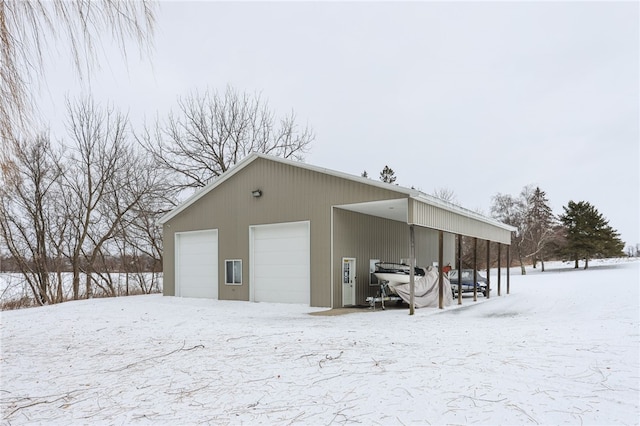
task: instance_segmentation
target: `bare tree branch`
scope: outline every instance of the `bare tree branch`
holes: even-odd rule
[[[312,130],[307,126],[303,127],[299,125],[293,112],[279,120],[260,96],[241,93],[229,86],[223,94],[207,91],[202,95],[195,93],[183,98],[178,98],[178,113],[171,113],[164,124],[157,122],[154,130],[147,129],[139,138],[140,142],[163,170],[176,176],[174,189],[196,188],[204,186],[213,178],[218,176],[252,152],[258,152],[291,159],[302,160],[315,137]]]
[[[441,200],[455,204],[457,204],[457,199],[455,193],[452,189],[444,187],[440,187],[442,188],[436,188],[433,192],[433,196]]]
[[[34,139],[13,142],[15,147],[10,153],[13,166],[3,169],[0,193],[0,235],[5,246],[14,259],[39,304],[51,303],[55,298],[56,291],[52,291],[52,286],[50,273],[56,270],[61,254],[58,246],[50,242],[50,235],[55,234],[58,223],[57,185],[61,176],[58,164],[60,159],[53,154],[47,135],[42,135]],[[62,283],[58,282],[53,286],[59,289]]]
[[[130,1],[108,0],[2,0],[0,4],[0,137],[2,143],[0,150],[4,155],[11,147],[9,141],[21,135],[26,136],[33,117],[34,94],[45,74],[43,54],[56,46],[66,45],[79,76],[84,79],[97,64],[97,46],[103,35],[107,34],[118,44],[124,57],[127,57],[127,41],[133,39],[142,50],[150,48],[155,22],[155,6],[151,0]],[[4,164],[7,158],[0,158]]]

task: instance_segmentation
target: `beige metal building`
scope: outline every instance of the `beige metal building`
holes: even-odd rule
[[[414,190],[270,156],[253,153],[162,218],[164,241],[164,294],[187,297],[201,297],[234,300],[300,303],[318,307],[338,307],[363,304],[368,296],[373,296],[380,289],[371,273],[372,265],[379,260],[397,262],[410,257],[410,226],[415,230],[415,259],[418,266],[432,265],[439,260],[439,233],[443,230],[443,263],[455,265],[455,235],[463,235],[510,245],[512,227]]]

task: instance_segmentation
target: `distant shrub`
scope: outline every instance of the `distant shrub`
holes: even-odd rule
[[[25,308],[38,306],[33,298],[27,297],[25,296],[17,299],[3,300],[0,303],[0,310],[4,311],[7,310],[12,310]]]

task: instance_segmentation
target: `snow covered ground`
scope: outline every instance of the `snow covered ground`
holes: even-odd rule
[[[322,309],[293,305],[188,299],[149,295],[71,302],[53,306],[1,312],[2,337],[0,399],[3,424],[43,423],[48,424],[347,424],[638,424],[640,417],[640,261],[594,261],[589,270],[572,270],[571,265],[555,264],[544,274],[534,271],[526,276],[512,275],[511,295],[474,302],[465,296],[462,307],[418,309],[413,317],[406,309],[368,310],[337,316],[309,315]]]
[[[127,288],[130,293],[139,294],[158,293],[162,291],[162,273],[154,273],[146,272],[144,273],[111,273],[112,284],[115,294],[123,295],[127,294]],[[21,273],[0,273],[0,304],[4,305],[5,303],[19,300],[23,298],[33,300],[34,296],[33,292]],[[68,300],[72,299],[73,291],[72,283],[73,277],[72,273],[66,272],[61,274],[62,280],[62,292],[64,299]],[[81,297],[85,297],[86,293],[86,274],[80,274],[80,292]],[[106,294],[110,294],[93,283],[93,294],[97,296]],[[55,273],[51,273],[51,286],[57,286],[57,277]],[[51,293],[55,294],[57,287],[50,289]],[[103,287],[108,288],[107,284],[102,282]]]

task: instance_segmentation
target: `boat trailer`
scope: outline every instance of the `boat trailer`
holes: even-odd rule
[[[382,310],[385,310],[385,302],[395,302],[398,304],[404,301],[398,295],[394,295],[389,288],[388,283],[390,282],[382,280],[380,283],[380,290],[375,297],[370,296],[366,298],[366,302],[368,302],[372,310],[375,310],[376,303],[381,303]]]

